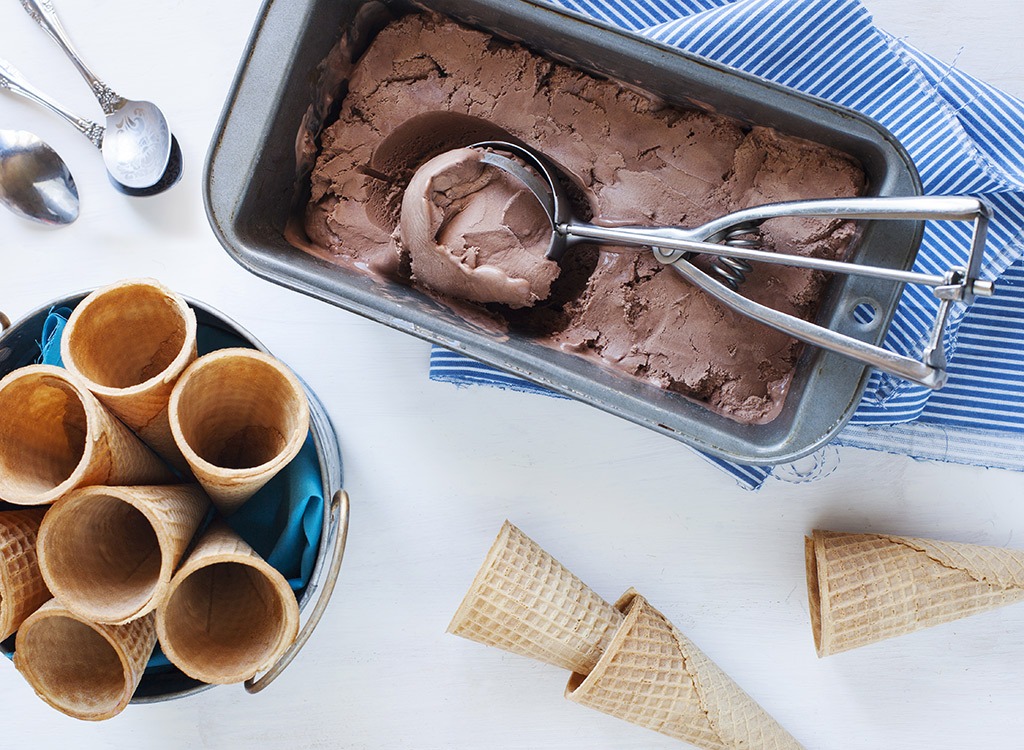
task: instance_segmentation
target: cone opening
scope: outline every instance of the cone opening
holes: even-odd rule
[[[572,699],[577,690],[586,684],[592,685],[601,679],[604,673],[609,667],[613,657],[619,652],[625,640],[631,634],[635,622],[642,607],[638,605],[647,603],[634,589],[630,588],[613,604],[614,608],[623,615],[623,619],[602,650],[597,662],[592,669],[584,672],[574,670],[569,677],[565,691],[565,697]]]
[[[69,714],[83,718],[102,718],[117,712],[125,701],[128,686],[124,667],[117,651],[101,633],[81,621],[67,616],[53,615],[32,621],[28,627],[24,626],[17,645],[18,666],[37,692],[47,700]]]
[[[274,364],[249,355],[201,361],[188,374],[177,395],[176,414],[183,439],[199,458],[214,466],[227,469],[250,469],[272,462],[289,449],[297,440],[301,443],[307,428],[302,416],[307,413],[303,392]]]
[[[248,678],[275,659],[286,636],[287,614],[281,591],[264,575],[251,565],[233,562],[221,562],[202,567],[188,575],[176,588],[166,603],[161,614],[164,627],[161,637],[170,658],[187,673],[208,682],[237,682]]]
[[[26,374],[8,382],[0,391],[0,475],[0,496],[13,502],[46,494],[68,480],[83,461],[88,430],[88,418],[80,395],[72,385],[57,378],[40,373]]]
[[[189,328],[185,312],[165,290],[151,284],[139,283],[110,289],[94,296],[69,327],[66,350],[69,354],[69,364],[90,381],[105,388],[120,389],[133,387],[160,375],[179,358],[188,338]]]
[[[159,584],[163,558],[157,535],[149,519],[138,509],[121,499],[110,495],[89,493],[57,505],[46,520],[40,541],[43,573],[51,590],[72,610],[97,622],[121,622],[139,613],[153,598]]]
[[[818,574],[818,566],[815,548],[815,542],[813,537],[805,537],[805,558],[806,576],[808,591],[808,599],[810,620],[815,647],[818,655],[822,656],[822,627],[821,604],[821,592]]]

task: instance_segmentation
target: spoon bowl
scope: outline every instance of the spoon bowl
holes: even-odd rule
[[[183,173],[183,159],[181,149],[176,138],[172,133],[170,145],[170,155],[165,170],[157,182],[149,187],[141,188],[131,188],[118,181],[111,172],[107,170],[109,180],[115,189],[124,194],[131,197],[145,197],[157,195],[167,190],[179,181]]]
[[[53,226],[63,226],[75,221],[79,214],[79,197],[73,176],[63,159],[47,144],[28,131],[0,130],[0,203],[24,218]]]
[[[106,116],[106,125],[102,148],[104,163],[112,179],[126,188],[134,190],[148,189],[160,182],[168,168],[172,153],[172,136],[166,119],[159,108],[147,101],[124,100]]]

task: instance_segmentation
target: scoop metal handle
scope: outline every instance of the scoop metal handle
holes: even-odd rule
[[[291,663],[312,635],[327,608],[335,587],[339,574],[346,546],[349,523],[349,498],[346,491],[339,489],[333,496],[329,511],[331,517],[330,534],[333,540],[333,545],[330,565],[323,582],[320,594],[308,619],[299,633],[295,641],[284,653],[275,664],[259,677],[255,676],[245,681],[244,686],[246,691],[251,694],[258,693],[270,685]]]
[[[651,247],[659,261],[669,265],[691,253],[695,253],[874,278],[903,283],[913,283],[937,288],[949,286],[948,276],[922,273],[734,246],[706,240],[719,237],[730,231],[754,230],[766,220],[784,217],[810,217],[840,219],[907,220],[971,220],[981,223],[981,241],[974,240],[968,265],[963,270],[963,290],[956,293],[959,300],[970,303],[977,296],[991,296],[994,292],[994,283],[977,278],[983,251],[984,233],[990,213],[986,205],[974,198],[961,196],[922,196],[836,199],[767,204],[729,214],[697,228],[624,226],[620,227],[605,227],[579,222],[557,225],[554,229],[567,237],[604,243]],[[941,296],[950,293],[943,289]]]
[[[695,229],[627,227],[609,228],[571,222],[555,229],[569,236],[614,243],[650,246],[657,260],[669,265],[696,286],[737,311],[800,340],[852,358],[931,389],[941,388],[948,380],[944,333],[953,302],[971,303],[977,296],[991,296],[995,291],[994,283],[978,278],[991,210],[984,202],[968,196],[927,196],[915,197],[828,199],[763,205],[729,214]],[[693,252],[856,275],[931,286],[940,303],[921,360],[898,354],[752,301],[725,286],[688,261]],[[762,222],[775,218],[800,216],[841,219],[897,219],[968,220],[974,223],[967,267],[950,269],[942,276],[771,252],[693,240],[694,232],[714,240],[736,230],[755,230]]]
[[[799,340],[842,354],[889,373],[932,389],[942,388],[948,378],[946,357],[942,344],[942,336],[951,306],[951,300],[942,300],[929,341],[921,360],[905,356],[832,330],[800,318],[757,303],[733,291],[686,260],[680,259],[671,264],[674,269],[696,286],[738,312],[788,334]]]

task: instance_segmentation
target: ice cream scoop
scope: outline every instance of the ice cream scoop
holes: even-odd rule
[[[947,378],[943,335],[952,302],[971,303],[977,295],[990,296],[995,292],[993,283],[979,278],[990,208],[973,196],[945,196],[850,198],[800,201],[764,205],[733,212],[696,227],[597,226],[576,218],[556,166],[530,147],[499,141],[486,141],[471,146],[483,153],[481,161],[501,170],[531,192],[548,219],[549,243],[547,258],[557,260],[575,243],[596,243],[650,248],[658,261],[671,266],[692,284],[739,313],[801,340],[857,360],[910,381],[935,389],[943,386]],[[758,303],[735,291],[750,260],[931,286],[940,303],[929,342],[920,361],[893,352]],[[741,238],[756,233],[762,222],[781,217],[816,217],[832,219],[933,219],[973,221],[974,229],[967,268],[950,268],[942,276],[762,250]],[[689,262],[694,254],[706,254],[738,261],[719,269],[719,281]]]
[[[413,274],[418,282],[436,291],[470,301],[502,303],[514,308],[528,307],[548,297],[552,283],[560,272],[559,263],[546,257],[550,248],[551,234],[547,217],[532,195],[513,177],[485,162],[485,152],[471,148],[459,148],[441,154],[423,164],[415,173],[403,196],[399,234],[400,243],[410,256]]]

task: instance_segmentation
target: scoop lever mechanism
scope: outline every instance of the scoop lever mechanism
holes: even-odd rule
[[[967,196],[866,197],[799,201],[756,206],[731,213],[697,227],[602,227],[576,219],[557,167],[530,147],[501,141],[487,141],[472,145],[485,153],[481,161],[496,167],[522,183],[537,199],[551,222],[552,232],[547,258],[558,260],[573,244],[588,243],[648,247],[662,264],[670,265],[687,280],[722,303],[744,315],[805,342],[833,351],[907,380],[935,389],[943,387],[947,379],[947,360],[944,344],[945,328],[954,303],[971,304],[977,296],[991,296],[996,290],[993,282],[979,278],[991,209],[983,201]],[[936,316],[920,359],[911,358],[760,304],[737,293],[751,267],[750,261],[783,265],[929,286],[939,302]],[[755,238],[762,222],[781,217],[809,217],[850,220],[949,220],[974,222],[967,266],[950,268],[944,274],[931,274],[761,250]],[[714,255],[713,276],[690,262],[695,254]]]

